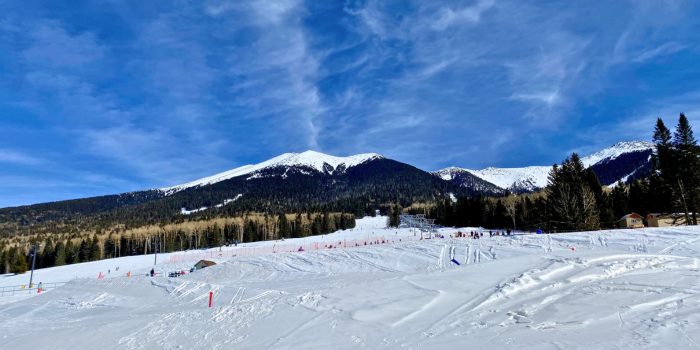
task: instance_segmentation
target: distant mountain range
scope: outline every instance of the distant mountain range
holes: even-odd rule
[[[359,213],[381,204],[398,202],[407,205],[416,201],[481,194],[488,195],[502,194],[507,189],[513,192],[529,192],[544,188],[551,166],[534,166],[522,168],[487,168],[480,171],[451,167],[431,173],[372,153],[345,157],[336,157],[312,151],[301,153],[288,153],[254,165],[248,165],[180,185],[165,188],[0,209],[0,234],[12,234],[34,225],[49,222],[61,224],[91,220],[107,224],[117,222],[136,226],[174,220],[186,215],[239,215],[246,212],[293,212],[311,210],[329,210]],[[650,157],[654,149],[653,143],[633,141],[620,143],[582,159],[584,165],[593,167],[603,185],[611,185],[620,180],[629,181],[649,173],[651,168]]]
[[[647,175],[651,169],[651,155],[655,148],[654,144],[640,141],[633,141],[629,142],[621,142],[594,154],[581,158],[584,167],[592,167],[603,185],[614,185],[619,180],[627,182]],[[480,190],[473,182],[473,176],[481,179],[504,191],[507,189],[518,193],[535,191],[546,187],[549,173],[553,166],[532,166],[521,168],[497,168],[491,167],[481,170],[474,170],[455,167],[450,167],[430,173],[447,181],[451,181],[465,187]]]

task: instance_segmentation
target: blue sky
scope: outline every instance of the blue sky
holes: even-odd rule
[[[116,193],[174,185],[289,152],[314,150],[337,156],[374,152],[430,171],[452,166],[471,168],[550,165],[575,151],[585,156],[620,141],[650,140],[655,119],[660,116],[673,126],[682,110],[698,130],[700,123],[700,7],[696,1],[526,1],[522,0],[440,1],[312,1],[283,0],[231,1],[26,1],[0,1],[0,207]]]

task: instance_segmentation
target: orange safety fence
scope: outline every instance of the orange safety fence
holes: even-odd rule
[[[414,241],[419,240],[419,238],[403,236],[387,239],[383,236],[376,238],[369,238],[346,240],[316,242],[296,244],[291,243],[275,244],[271,246],[257,247],[242,247],[230,248],[220,251],[203,251],[196,252],[173,254],[167,259],[160,261],[160,263],[169,263],[173,262],[219,258],[240,257],[255,256],[267,254],[300,252],[305,251],[312,251],[332,249],[347,248],[387,244],[394,244]]]

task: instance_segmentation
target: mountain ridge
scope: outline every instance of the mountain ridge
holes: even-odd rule
[[[642,175],[650,169],[650,155],[655,149],[654,144],[643,141],[628,141],[617,143],[605,149],[580,159],[585,167],[593,167],[603,185],[612,185],[620,178],[625,182]],[[532,192],[546,187],[548,176],[552,166],[532,166],[517,168],[504,168],[490,167],[479,170],[466,169],[452,166],[430,173],[445,180],[459,182],[459,180],[454,181],[458,173],[468,173],[495,185],[503,191],[508,190],[512,192]],[[607,168],[603,165],[616,166],[615,161],[622,158],[635,158],[630,161],[636,164],[632,168],[624,167],[627,172],[622,174]],[[640,155],[636,157],[629,157],[629,155]],[[641,160],[646,156],[646,162]],[[615,173],[609,176],[609,172]]]
[[[286,153],[263,162],[256,164],[245,165],[237,168],[182,184],[164,188],[156,189],[167,196],[192,187],[210,185],[236,177],[255,173],[263,170],[281,166],[286,167],[300,166],[314,169],[320,172],[327,172],[331,174],[339,168],[347,169],[373,159],[387,159],[379,154],[373,153],[359,154],[346,157],[337,157],[310,150],[302,153]]]

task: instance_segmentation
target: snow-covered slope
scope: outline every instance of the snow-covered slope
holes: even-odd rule
[[[454,181],[457,173],[464,172],[469,173],[481,179],[491,183],[503,189],[507,189],[518,192],[525,192],[537,190],[543,188],[547,185],[547,181],[551,166],[532,166],[521,168],[499,168],[491,167],[481,170],[475,170],[452,167],[433,172],[437,176],[449,181]],[[623,155],[635,152],[654,150],[654,144],[648,142],[638,141],[631,141],[629,142],[620,142],[610,147],[581,159],[584,167],[590,167],[599,164],[611,162]]]
[[[189,253],[253,252],[232,257],[210,258],[218,264],[177,278],[160,277],[167,271],[188,270],[197,260],[168,262],[175,253],[158,254],[157,266],[153,255],[139,255],[36,270],[33,281],[42,283],[49,291],[0,296],[0,348],[5,349],[351,349],[669,349],[696,349],[700,330],[700,312],[697,252],[700,248],[699,229],[694,226],[580,232],[546,235],[487,236],[477,241],[467,238],[450,238],[457,228],[438,229],[447,238],[422,240],[407,228],[383,229],[387,217],[359,219],[356,229],[305,238],[249,243],[236,247]],[[0,286],[27,285],[29,274],[0,278]],[[389,243],[356,246],[344,243],[357,239],[368,240],[386,237]],[[280,245],[312,247],[317,243],[323,250],[279,252]],[[152,278],[145,275],[151,268],[160,273]],[[69,282],[55,289],[49,282]],[[478,228],[462,228],[461,232],[472,232]],[[108,276],[97,280],[99,272]],[[263,250],[277,253],[256,254]],[[328,244],[341,247],[325,249]]]
[[[309,167],[320,172],[326,172],[332,174],[339,166],[343,165],[346,169],[374,159],[380,159],[384,158],[383,156],[373,153],[355,155],[347,157],[336,157],[309,150],[302,153],[286,153],[261,163],[253,165],[247,165],[211,176],[200,179],[179,185],[161,189],[166,195],[170,195],[188,188],[205,185],[209,185],[239,176],[251,174],[264,169],[278,167],[291,167],[298,166]]]
[[[504,192],[503,188],[492,182],[486,181],[481,178],[464,169],[455,167],[449,167],[438,171],[432,172],[432,174],[437,176],[444,180],[453,182],[476,191],[487,193],[494,193],[499,194]]]
[[[619,142],[612,146],[601,151],[583,158],[582,157],[582,162],[585,167],[589,167],[602,162],[616,159],[622,155],[629,153],[643,151],[654,150],[656,146],[652,143],[641,141],[630,141],[628,142]]]
[[[543,188],[547,185],[547,180],[551,167],[547,166],[533,166],[522,168],[497,168],[491,167],[481,170],[465,170],[484,180],[492,183],[504,189],[511,189],[531,191],[536,189]]]

